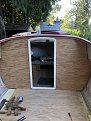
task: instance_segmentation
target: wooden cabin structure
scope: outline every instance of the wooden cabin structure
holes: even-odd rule
[[[1,49],[0,56],[1,54],[0,63],[1,76],[7,81],[5,82],[8,87],[23,88],[27,88],[36,87],[33,82],[35,79],[36,81],[38,76],[41,77],[43,73],[43,77],[50,78],[53,80],[53,85],[49,84],[50,85],[48,88],[52,87],[54,89],[61,89],[78,90],[82,90],[85,86],[90,76],[91,70],[91,62],[88,56],[90,55],[88,51],[90,47],[89,47],[91,42],[81,38],[70,35],[42,34],[40,35],[36,34],[32,34],[29,36],[16,36],[5,39],[0,41],[1,46],[0,47]],[[16,83],[19,82],[21,83]]]
[[[52,120],[52,121],[56,120],[58,121],[62,118],[62,121],[70,121],[70,119],[64,117],[66,117],[65,111],[67,114],[67,111],[72,113],[74,117],[74,120],[79,121],[88,121],[87,115],[84,112],[80,102],[82,102],[82,96],[85,101],[90,111],[91,109],[91,41],[85,39],[77,36],[75,36],[64,34],[60,32],[44,32],[42,33],[36,33],[28,35],[16,35],[6,39],[0,40],[0,75],[3,79],[5,83],[8,88],[16,88],[16,90],[15,94],[17,95],[19,94],[24,96],[27,103],[28,103],[32,106],[30,106],[32,114],[32,121],[45,119],[44,121]],[[40,110],[41,110],[40,114],[37,115],[37,112],[33,109]],[[29,121],[29,112],[26,113]],[[32,102],[35,102],[35,106],[33,107],[34,103]],[[32,89],[38,89],[33,91]],[[53,108],[55,108],[55,111],[53,111]],[[55,112],[60,112],[60,114],[59,114]],[[57,100],[59,102],[56,104]],[[49,102],[45,102],[45,100],[47,101]],[[56,107],[53,105],[57,105]],[[53,114],[51,114],[51,110]],[[44,104],[45,106],[41,105]],[[36,104],[38,103],[39,105]],[[48,107],[49,104],[49,109]],[[44,106],[42,107],[39,106]],[[44,110],[44,115],[43,113]],[[63,116],[64,118],[61,117]]]

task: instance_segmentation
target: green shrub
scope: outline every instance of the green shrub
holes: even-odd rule
[[[91,25],[88,25],[80,27],[80,29],[76,29],[68,28],[64,28],[64,32],[65,31],[70,34],[73,35],[79,36],[87,39],[91,41]]]

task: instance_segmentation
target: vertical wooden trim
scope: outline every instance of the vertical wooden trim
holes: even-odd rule
[[[91,45],[89,44],[87,44],[87,48],[88,54],[88,58],[91,62]]]
[[[0,59],[1,57],[1,43],[0,45]]]

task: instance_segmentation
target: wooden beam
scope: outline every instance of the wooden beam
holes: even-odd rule
[[[0,59],[1,57],[1,43],[0,45]]]

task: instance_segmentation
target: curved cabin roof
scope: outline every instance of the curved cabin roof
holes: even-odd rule
[[[28,39],[36,37],[52,37],[61,38],[59,37],[64,38],[72,38],[74,40],[78,40],[76,39],[83,41],[84,41],[89,44],[91,44],[91,41],[81,37],[67,34],[68,33],[54,32],[42,32],[42,34],[36,33],[31,33],[33,34],[30,33],[29,35],[29,31],[27,35],[27,32],[23,33],[25,34],[22,33],[14,35],[11,37],[0,40],[0,44],[1,43],[8,41],[12,39],[12,40],[17,38],[17,39],[21,38],[24,39],[22,38]]]

